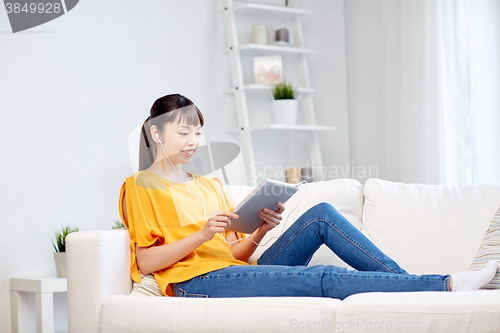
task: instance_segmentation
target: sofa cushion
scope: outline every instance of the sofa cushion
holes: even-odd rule
[[[498,260],[500,263],[500,207],[499,207],[489,226],[484,238],[469,269],[475,271],[484,268],[489,260]],[[496,276],[487,284],[481,287],[485,289],[496,289],[500,288],[500,266],[498,266]]]
[[[362,186],[359,181],[352,179],[334,179],[336,180],[321,181],[310,183],[306,186],[302,185],[297,193],[285,203],[286,208],[282,215],[283,219],[281,224],[269,232],[260,243],[268,245],[258,247],[250,259],[250,262],[257,260],[263,252],[273,244],[277,237],[293,223],[297,219],[310,208],[319,203],[326,202],[331,204],[350,222],[358,229],[361,227],[361,220],[363,200]],[[350,268],[328,248],[323,244],[314,255],[308,266],[315,265],[333,265]],[[232,202],[234,207],[246,197],[250,193],[253,188],[242,186],[237,187],[233,186],[223,187],[226,193]],[[289,215],[288,221],[286,220]]]
[[[153,273],[145,275],[139,270],[141,280],[140,284],[134,281],[132,289],[130,295],[137,296],[153,296],[162,297],[164,296],[159,287],[154,277]]]
[[[362,222],[362,232],[384,252],[410,273],[419,274],[449,274],[467,270],[471,264],[500,201],[500,185],[481,185],[453,187],[430,185],[396,183],[378,179],[370,179],[365,183],[364,192],[365,199]]]
[[[337,317],[335,332],[434,332],[440,331],[453,332],[471,332],[482,331],[495,332],[500,330],[500,290],[480,290],[468,292],[412,292],[390,293],[364,293],[352,295],[343,300],[336,313]]]
[[[307,323],[319,322],[325,324],[335,323],[335,311],[341,301],[336,299],[309,297],[275,297],[221,298],[202,299],[197,298],[162,297],[130,296],[119,295],[107,297],[102,304],[100,326],[100,333],[147,332],[173,332],[177,333],[214,332],[228,331],[239,332],[285,332],[296,331]]]

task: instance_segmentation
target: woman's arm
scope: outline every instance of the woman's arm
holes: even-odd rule
[[[244,239],[250,239],[255,242],[249,241],[239,241],[238,243],[230,244],[233,255],[235,259],[247,262],[257,248],[257,245],[253,242],[260,243],[267,232],[258,229]],[[236,240],[237,238],[235,234],[231,233],[227,238],[228,242]]]
[[[144,274],[148,274],[169,267],[188,255],[205,242],[212,239],[216,232],[223,232],[230,223],[229,217],[237,218],[236,214],[229,212],[213,212],[207,222],[203,229],[175,242],[159,246],[140,247],[136,245],[136,254],[137,264],[140,270]],[[122,201],[123,213],[128,225],[126,207],[125,194]]]
[[[205,242],[205,241],[198,231],[188,236],[175,242],[159,246],[153,245],[149,247],[140,247],[136,245],[136,254],[138,267],[142,273],[146,275],[159,270],[169,267],[188,255]]]

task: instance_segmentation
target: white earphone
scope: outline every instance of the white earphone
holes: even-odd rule
[[[156,133],[156,137],[158,141],[162,144],[162,142],[159,137],[158,133]]]

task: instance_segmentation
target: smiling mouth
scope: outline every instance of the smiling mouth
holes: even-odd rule
[[[181,153],[185,156],[189,157],[194,156],[195,150],[193,149],[191,150],[181,150]]]

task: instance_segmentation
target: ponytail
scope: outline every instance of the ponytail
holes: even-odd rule
[[[156,147],[153,140],[153,144],[150,144],[151,140],[150,133],[150,125],[149,121],[151,116],[148,117],[144,122],[142,126],[141,131],[139,149],[139,172],[147,168],[153,164],[156,153],[157,152],[153,151]]]

